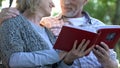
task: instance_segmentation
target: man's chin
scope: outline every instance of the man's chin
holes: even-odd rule
[[[71,18],[75,16],[72,15],[62,15],[68,18]]]
[[[70,18],[75,17],[75,14],[71,12],[72,13],[63,13],[63,16]]]

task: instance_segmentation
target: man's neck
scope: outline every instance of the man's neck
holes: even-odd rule
[[[84,15],[81,10],[80,12],[78,12],[76,16],[72,17],[75,18],[77,18],[85,16]]]
[[[85,15],[81,12],[78,12],[75,16],[71,17],[63,16],[66,18],[79,18],[84,16]]]

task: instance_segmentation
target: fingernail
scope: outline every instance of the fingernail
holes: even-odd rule
[[[98,45],[94,46],[97,47],[98,47]]]
[[[104,44],[104,42],[101,42],[101,44]]]
[[[94,48],[91,50],[95,51],[98,49]]]

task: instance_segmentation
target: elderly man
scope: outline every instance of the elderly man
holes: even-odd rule
[[[48,17],[42,20],[41,23],[41,24],[46,26],[46,27],[50,28],[52,32],[53,32],[55,36],[59,36],[58,35],[62,26],[66,24],[75,26],[80,27],[91,27],[89,28],[103,25],[106,25],[102,23],[102,22],[96,19],[91,17],[84,11],[83,10],[84,5],[89,1],[87,0],[60,0],[61,8],[62,12],[59,16],[55,17]],[[69,63],[73,63],[73,65],[72,67],[75,68],[73,67],[80,68],[117,68],[116,55],[116,53],[111,49],[109,49],[107,45],[103,42],[101,42],[101,46],[96,46],[91,52],[88,56],[77,56],[81,58],[75,60],[74,63],[73,62],[74,59],[69,62]],[[71,54],[73,53],[68,53],[71,57],[71,58],[68,59],[68,57],[66,60],[72,59],[72,57],[72,56],[76,54],[75,53]],[[78,54],[83,54],[84,52],[80,53]],[[77,53],[77,50],[76,51]]]
[[[65,24],[74,26],[79,27],[90,27],[90,28],[98,26],[105,25],[105,24],[98,20],[89,16],[89,14],[84,11],[83,12],[84,4],[85,6],[88,1],[89,0],[87,0],[60,0],[61,7],[62,11],[63,12],[56,17],[47,17],[42,20],[40,24],[47,27],[47,28],[51,29],[51,30],[56,37],[58,36],[62,26],[65,25]],[[94,48],[92,50],[88,56],[84,56],[86,55],[86,51],[81,51],[84,49],[78,50],[80,49],[73,49],[69,52],[68,52],[66,56],[63,60],[66,64],[70,65],[70,68],[118,68],[117,60],[116,58],[116,54],[113,49],[109,49],[108,45],[103,42],[101,42],[99,47],[99,45],[98,45]],[[18,13],[10,11],[12,12],[6,16],[5,20],[6,19],[9,17],[17,15]],[[80,48],[84,48],[85,49],[82,45]],[[69,57],[70,56],[72,57]]]

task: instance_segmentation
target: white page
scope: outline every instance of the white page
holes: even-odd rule
[[[96,30],[108,28],[120,28],[120,25],[106,25],[104,26],[100,26],[96,27],[95,26]]]
[[[66,25],[64,26],[68,26],[72,28],[80,29],[91,32],[96,33],[98,33],[96,32],[100,29],[111,28],[120,28],[120,25],[110,25],[98,26],[95,27],[94,25],[94,27],[89,25],[83,26],[84,27],[70,25]]]
[[[72,28],[74,28],[79,29],[91,32],[96,33],[97,33],[96,28],[91,26],[87,26],[83,27],[78,26],[66,25],[64,25]]]

